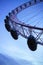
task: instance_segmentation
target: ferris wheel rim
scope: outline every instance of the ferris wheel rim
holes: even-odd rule
[[[43,0],[32,0],[34,1],[30,1],[23,4],[11,11],[11,13],[9,13],[9,19],[13,24],[13,22],[18,25],[32,29],[35,29],[43,31],[43,28],[33,26],[26,24],[23,22],[21,20],[21,23],[17,17],[17,14],[28,7],[29,7],[33,5],[37,4],[41,2],[43,2]],[[18,29],[17,32],[19,32],[21,35],[22,36],[26,38],[29,38],[23,33],[22,35],[21,32],[20,33]],[[13,21],[13,15],[15,17]],[[23,36],[23,34],[24,34],[24,35]]]
[[[16,23],[16,24],[21,25],[25,27],[27,27],[31,29],[32,28],[33,29],[42,30],[43,32],[43,28],[41,27],[37,27],[30,25],[24,23],[26,22],[19,21],[18,17],[17,19],[17,14],[23,10],[29,7],[39,3],[42,2],[43,2],[43,0],[32,0],[34,1],[30,1],[23,4],[19,6],[13,10],[12,11],[9,16],[9,17],[11,21]],[[14,15],[15,16],[14,21],[13,21],[12,16]],[[15,18],[18,20],[17,22],[15,19]],[[21,10],[18,9],[21,7]],[[13,15],[11,14],[12,12],[13,14]],[[25,7],[23,7],[24,5]],[[32,2],[33,2],[33,3],[32,4]],[[26,5],[27,5],[28,6],[26,6]]]

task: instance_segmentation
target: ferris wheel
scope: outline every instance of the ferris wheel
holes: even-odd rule
[[[37,44],[43,45],[43,38],[42,40],[43,36],[42,38],[43,34],[43,27],[40,27],[36,26],[36,23],[34,26],[28,23],[26,23],[22,21],[19,20],[17,16],[17,14],[19,14],[22,10],[26,10],[25,9],[33,6],[43,2],[43,0],[32,0],[30,1],[25,3],[19,6],[13,10],[8,14],[8,17],[7,15],[5,20],[4,18],[5,28],[6,28],[9,33],[10,31],[11,36],[16,40],[17,40],[19,35],[20,35],[26,39],[27,39],[27,44],[29,48],[33,51],[35,51],[37,48]],[[32,16],[32,18],[33,18],[33,17]]]

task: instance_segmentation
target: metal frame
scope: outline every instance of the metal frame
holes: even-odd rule
[[[26,24],[23,22],[19,21],[18,17],[17,19],[17,14],[23,10],[33,5],[37,4],[41,2],[43,2],[43,0],[32,0],[23,4],[11,11],[11,13],[9,13],[9,19],[10,23],[12,23],[14,30],[15,28],[19,35],[20,35],[27,39],[29,36],[30,34],[31,36],[32,32],[36,34],[36,39],[39,40],[40,39],[41,41],[40,36],[43,35],[43,28],[35,27],[36,26],[31,26],[27,24]],[[40,30],[42,32],[38,33],[37,33],[34,31],[32,30]],[[43,45],[43,43],[37,43],[42,45]]]

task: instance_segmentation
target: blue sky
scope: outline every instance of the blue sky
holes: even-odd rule
[[[16,41],[11,36],[9,32],[7,32],[7,30],[5,29],[5,27],[4,27],[4,20],[6,15],[8,15],[9,12],[21,4],[30,0],[0,0],[0,53],[6,54],[14,58],[20,58],[20,59],[24,59],[29,61],[33,61],[33,63],[34,65],[38,65],[38,64],[41,65],[42,62],[43,62],[43,46],[40,45],[38,45],[37,50],[34,52],[29,49],[27,45],[27,40],[24,38],[23,37],[19,36],[19,39]],[[34,21],[40,21],[39,26],[43,26],[42,22],[43,23],[43,12],[42,11],[43,10],[43,7],[42,7],[43,6],[43,3],[41,3],[37,5],[37,8],[36,8],[36,6],[35,7],[33,6],[33,8],[34,10],[32,10],[32,7],[28,8],[20,13],[18,15],[19,20],[21,20],[21,21],[25,21],[26,24],[26,21],[28,21],[28,20],[31,21],[31,22],[29,22],[31,25],[36,24],[34,23],[32,24],[31,22],[34,22]],[[28,19],[28,13],[31,18],[33,16],[33,14],[35,15],[36,14],[38,13],[39,15],[38,15],[30,20]],[[41,13],[40,14],[38,13],[41,10]],[[38,12],[37,12],[37,9],[38,9]],[[32,14],[29,14],[29,13],[32,13]],[[28,10],[30,11],[28,12]],[[26,12],[26,14],[24,14]],[[20,17],[19,15],[21,15]],[[25,18],[25,16],[27,17]],[[37,26],[38,26],[38,23]],[[24,13],[22,14],[22,13]],[[32,11],[31,11],[32,10]],[[35,12],[36,12],[36,13]],[[24,14],[24,15],[23,15]],[[26,15],[27,15],[27,16]],[[40,24],[41,23],[41,24]]]

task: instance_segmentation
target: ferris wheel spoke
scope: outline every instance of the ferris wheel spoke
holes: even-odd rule
[[[28,18],[26,22],[27,22],[31,20],[37,16],[38,16],[40,12],[41,14],[43,11],[43,10],[39,10],[38,12],[29,18]],[[41,11],[42,11],[42,12],[41,12]]]

